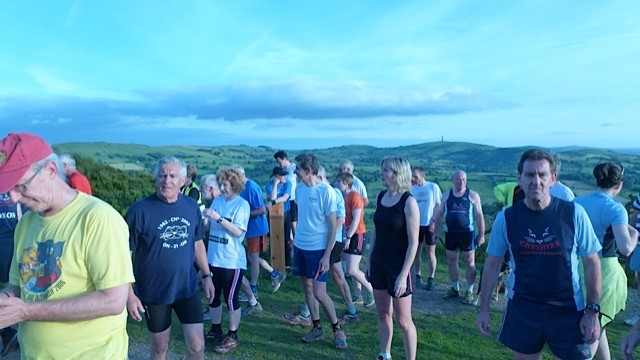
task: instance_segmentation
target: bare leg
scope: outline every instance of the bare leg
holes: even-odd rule
[[[167,359],[167,355],[170,337],[171,331],[171,327],[161,332],[157,333],[151,333],[150,359],[157,360],[163,360]]]
[[[342,262],[338,262],[331,265],[331,270],[332,276],[341,295],[348,307],[352,306],[353,302],[349,285],[345,278],[342,268]]]
[[[374,290],[374,296],[376,303],[376,307],[378,318],[378,331],[380,347],[380,352],[390,353],[393,331],[393,322],[392,318],[393,312],[392,303],[392,299],[386,290]]]
[[[452,282],[457,282],[459,278],[458,260],[459,256],[457,251],[448,250],[446,251],[447,257],[449,277]]]
[[[411,309],[412,303],[412,295],[410,295],[405,297],[392,299],[394,311],[396,315],[396,318],[403,334],[403,340],[406,353],[406,360],[415,360],[417,352],[417,334],[415,325],[412,319]]]
[[[370,294],[374,293],[371,284],[367,281],[364,273],[360,268],[360,263],[362,256],[360,255],[345,254],[345,257],[347,265],[347,270],[350,276],[365,287]]]
[[[337,317],[334,304],[328,294],[326,290],[326,282],[316,281],[318,280],[312,280],[313,294],[317,302],[321,304],[331,324],[336,324],[338,320]]]
[[[428,258],[429,272],[429,277],[434,279],[436,270],[437,264],[437,259],[435,249],[436,251],[436,245],[425,245]]]
[[[594,359],[603,360],[610,360],[611,356],[610,352],[609,345],[606,333],[606,329],[603,329],[600,337],[596,352],[595,353]]]
[[[237,331],[238,328],[240,323],[241,315],[241,310],[242,309],[238,308],[236,310],[232,311],[229,312],[229,330],[233,331]]]
[[[319,304],[317,300],[316,300],[314,296],[312,279],[308,279],[304,276],[300,276],[301,284],[302,285],[305,297],[305,302],[308,306],[312,321],[313,320],[320,320],[319,309]]]
[[[250,284],[254,286],[256,286],[258,282],[259,275],[260,269],[260,260],[259,253],[257,252],[255,253],[249,253],[247,257],[249,261],[250,267]]]
[[[204,347],[203,324],[182,324],[183,332],[187,349],[186,359],[193,360],[204,360]]]
[[[466,251],[462,252],[466,270],[466,276],[467,286],[473,285],[475,282],[477,274],[475,262],[475,251]]]

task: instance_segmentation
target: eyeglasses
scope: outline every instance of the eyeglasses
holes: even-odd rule
[[[23,193],[28,190],[29,187],[31,183],[38,175],[41,172],[42,168],[41,166],[28,180],[21,184],[19,184],[15,185],[12,189],[12,191],[16,192]]]

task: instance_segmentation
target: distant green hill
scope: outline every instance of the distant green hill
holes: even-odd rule
[[[515,179],[516,165],[521,153],[529,147],[502,148],[459,142],[434,142],[423,144],[390,148],[380,148],[358,145],[313,150],[327,170],[328,174],[336,174],[339,160],[349,158],[355,165],[356,173],[369,188],[369,196],[373,199],[382,188],[379,180],[379,163],[385,156],[404,156],[415,166],[423,166],[427,171],[428,180],[438,183],[444,192],[451,188],[450,175],[454,169],[464,169],[468,174],[468,186],[480,193],[486,212],[495,211],[492,189],[496,184]],[[194,146],[166,146],[156,147],[133,144],[97,143],[66,143],[55,146],[56,152],[69,152],[122,171],[109,173],[111,177],[140,172],[149,173],[158,158],[164,155],[174,155],[198,167],[198,174],[213,173],[221,167],[231,164],[238,164],[244,167],[248,176],[262,185],[266,182],[274,165],[273,155],[277,149],[267,147],[233,146],[212,147]],[[626,203],[640,192],[640,155],[627,154],[611,151],[586,148],[564,149],[559,154],[563,164],[560,179],[579,195],[591,191],[595,186],[591,172],[596,163],[612,160],[621,162],[625,167],[625,188],[619,199]],[[292,151],[286,150],[291,160],[304,151]],[[90,172],[88,177],[94,181]],[[128,192],[132,190],[121,189]]]

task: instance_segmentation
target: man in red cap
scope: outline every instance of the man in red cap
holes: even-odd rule
[[[42,138],[28,133],[12,133],[0,141],[0,193],[9,192],[10,200],[32,210],[24,215],[16,228],[14,253],[8,286],[0,291],[0,328],[19,323],[19,338],[23,358],[126,358],[128,347],[125,306],[130,285],[134,280],[128,245],[128,228],[120,214],[105,202],[72,189],[64,180],[63,167],[57,156]]]

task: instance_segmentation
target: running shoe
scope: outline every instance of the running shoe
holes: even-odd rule
[[[243,292],[241,292],[238,296],[238,301],[243,302],[248,302],[248,298],[246,294]]]
[[[639,313],[623,322],[627,325],[633,326],[640,318],[640,313]]]
[[[375,305],[375,299],[373,295],[374,294],[368,294],[366,297],[366,301],[364,301],[364,306],[367,307],[371,307]]]
[[[435,285],[434,280],[433,278],[429,278],[428,277],[427,282],[425,287],[427,291],[435,291]]]
[[[450,288],[448,292],[443,297],[443,299],[449,300],[448,299],[458,298],[459,296],[459,291],[453,288]]]
[[[302,337],[302,341],[306,343],[309,343],[317,341],[324,339],[324,336],[323,329],[318,327],[313,327],[309,332]]]
[[[220,344],[225,337],[224,333],[221,331],[216,331],[212,328],[206,333],[205,338],[206,342],[212,343],[217,345]]]
[[[337,320],[339,325],[352,324],[358,323],[360,320],[358,314],[350,314],[347,312]]]
[[[303,327],[308,327],[312,326],[312,322],[310,316],[304,316],[299,313],[301,312],[296,312],[292,313],[290,312],[284,314],[284,317],[287,323],[292,326],[299,325]]]
[[[337,349],[343,349],[347,348],[347,342],[346,335],[344,331],[345,330],[339,329],[341,330],[334,331],[333,336],[334,336],[333,341],[334,347]]]
[[[280,287],[282,282],[286,279],[286,275],[287,276],[285,272],[279,272],[277,276],[276,277],[272,277],[272,284],[271,289],[270,287],[271,292],[276,292],[278,291]]]
[[[416,280],[415,281],[416,287],[423,287],[425,285],[420,276],[416,276]]]
[[[393,358],[389,357],[386,359],[384,357],[382,354],[379,354],[376,359],[377,360],[393,360],[391,359]]]
[[[238,339],[232,337],[227,335],[221,343],[221,344],[215,347],[214,351],[221,354],[225,354],[234,349],[238,346]]]
[[[363,305],[364,303],[362,295],[358,296],[352,296],[353,300],[353,304],[356,305]]]
[[[473,304],[474,297],[471,291],[465,291],[464,295],[461,300],[462,303],[465,304]]]
[[[244,316],[251,315],[259,313],[263,311],[263,309],[260,303],[258,302],[257,301],[256,305],[251,306],[253,305],[248,304],[248,305],[241,309],[241,314]]]

